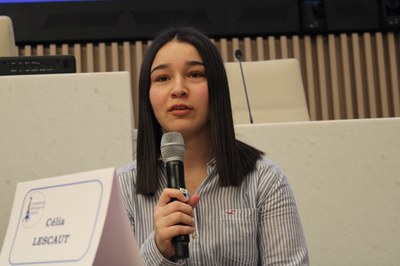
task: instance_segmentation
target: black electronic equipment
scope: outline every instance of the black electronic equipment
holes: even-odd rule
[[[0,75],[20,75],[43,74],[49,74],[72,73],[76,73],[76,64],[75,57],[71,55],[45,55],[43,56],[20,56],[4,57],[0,57]]]

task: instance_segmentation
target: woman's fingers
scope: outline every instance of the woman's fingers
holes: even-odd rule
[[[186,202],[188,199],[180,190],[176,189],[167,188],[165,189],[164,189],[160,197],[157,205],[164,206],[166,205],[174,199],[178,200],[182,202]]]
[[[190,205],[192,208],[196,207],[196,206],[200,200],[200,196],[197,194],[193,194],[188,200],[186,203]]]
[[[156,243],[161,253],[167,258],[168,258],[174,254],[174,250],[172,244],[172,238],[178,235],[187,235],[192,234],[195,230],[195,223],[193,217],[193,208],[196,206],[200,199],[198,195],[193,195],[189,200],[179,189],[164,189],[156,206],[154,215],[155,235]]]

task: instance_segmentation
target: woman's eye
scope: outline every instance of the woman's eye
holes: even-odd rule
[[[169,80],[168,76],[159,76],[154,79],[156,82],[164,82],[168,80]]]
[[[190,72],[189,75],[191,77],[197,78],[200,77],[204,77],[205,75],[201,72],[193,71],[195,72]]]

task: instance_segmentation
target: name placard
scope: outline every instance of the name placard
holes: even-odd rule
[[[70,265],[142,265],[140,254],[122,202],[119,185],[114,168],[109,168],[89,172],[18,183],[6,236],[0,257],[0,265]]]

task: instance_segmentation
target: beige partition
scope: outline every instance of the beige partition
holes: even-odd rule
[[[130,79],[128,72],[115,72],[111,73],[65,74],[18,76],[8,76],[0,77],[0,197],[0,246],[2,246],[17,182],[109,167],[117,167],[132,160],[134,147],[132,140],[132,132],[133,122]]]
[[[15,56],[17,52],[16,47],[14,35],[14,32],[12,20],[7,16],[1,16],[0,14],[0,57],[5,56]]]
[[[371,265],[390,266],[399,264],[400,258],[399,246],[400,242],[400,117],[390,119],[369,119],[284,123],[256,125],[241,125],[236,127],[238,137],[264,151],[268,157],[279,165],[288,176],[298,204],[309,248],[311,265],[335,266],[340,265],[362,266]]]
[[[310,121],[301,73],[298,61],[294,58],[286,59],[249,62],[243,62],[241,65],[236,62],[225,63],[225,67],[227,74],[229,84],[230,96],[232,105],[233,119],[235,124],[245,124],[250,123],[250,113],[253,123],[285,122],[302,121]],[[243,71],[243,79],[241,71]]]

